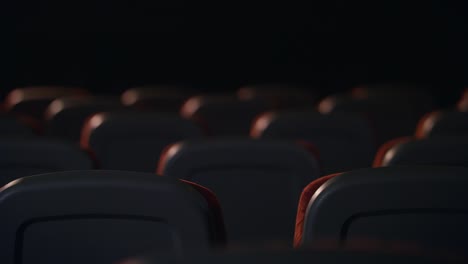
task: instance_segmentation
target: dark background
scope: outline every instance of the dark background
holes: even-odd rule
[[[467,82],[465,42],[465,4],[461,1],[428,0],[424,1],[346,1],[342,0],[298,1],[193,1],[182,0],[152,1],[49,1],[18,0],[4,5],[6,33],[2,42],[2,75],[0,79],[2,93],[18,86],[42,84],[82,85],[96,92],[119,92],[133,85],[174,82],[191,84],[201,91],[227,91],[246,83],[276,81],[300,82],[312,85],[324,93],[340,91],[359,84],[374,82],[401,81],[428,84],[434,92],[452,98]]]

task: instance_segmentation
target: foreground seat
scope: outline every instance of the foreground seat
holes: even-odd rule
[[[39,263],[59,264],[66,263],[96,263],[111,264],[121,259],[145,253],[149,250],[157,250],[166,254],[179,256],[190,250],[206,250],[223,242],[223,228],[218,204],[212,193],[205,189],[195,185],[144,173],[96,170],[52,173],[23,178],[9,184],[0,190],[0,212],[1,220],[0,256],[4,264],[22,263],[26,264]]]
[[[99,168],[108,169],[154,172],[156,168],[161,153],[166,146],[181,140],[199,138],[201,137],[201,130],[189,121],[183,119],[177,115],[149,113],[99,113],[88,119],[83,128],[81,139],[81,146],[91,152],[99,162]]]
[[[72,96],[77,97],[81,97],[89,95],[87,91],[81,88],[56,87],[54,86],[37,86],[33,87],[19,88],[10,92],[5,99],[5,109],[9,112],[28,115],[38,119],[42,119],[45,111],[49,104],[55,99],[62,97],[67,97]]]
[[[252,138],[271,139],[304,140],[310,143],[318,149],[319,153],[319,158],[323,174],[346,171],[359,168],[368,167],[372,164],[372,160],[375,153],[375,138],[371,126],[367,120],[357,115],[338,113],[324,115],[319,113],[307,112],[271,112],[262,115],[255,121],[252,127],[251,134]]]
[[[402,165],[429,165],[452,166],[459,166],[468,167],[468,137],[433,137],[435,138],[422,139],[420,140],[408,138],[402,138],[393,140],[383,145],[380,149],[374,161],[374,167]]]
[[[181,110],[182,116],[198,123],[204,129],[206,134],[212,136],[248,136],[251,124],[256,116],[267,110],[267,106],[260,101],[254,100],[242,101],[233,96],[195,96],[186,101]]]
[[[417,126],[416,133],[417,138],[423,138],[441,136],[459,136],[468,135],[468,112],[448,111],[435,111],[429,113],[422,117]]]
[[[45,112],[46,128],[46,135],[53,137],[64,139],[76,142],[80,141],[81,130],[86,119],[93,114],[100,112],[124,110],[118,98],[108,97],[91,97],[89,98],[60,98],[53,101],[48,107]]]
[[[390,167],[360,170],[324,177],[313,182],[304,189],[299,204],[296,222],[295,244],[299,246],[303,246],[323,240],[340,245],[347,245],[349,241],[372,239],[392,241],[403,241],[428,247],[468,250],[468,194],[465,190],[468,186],[468,168],[454,167],[428,167]]]
[[[71,170],[84,170],[93,168],[93,163],[90,157],[83,151],[73,144],[61,141],[36,138],[0,138],[0,152],[2,156],[0,160],[0,187],[12,180],[22,177],[37,174],[51,172]]]
[[[300,192],[305,185],[312,180],[319,177],[318,164],[315,158],[303,148],[292,143],[271,141],[251,140],[212,140],[210,141],[186,142],[173,145],[162,155],[158,170],[159,174],[169,177],[189,180],[202,185],[212,190],[220,200],[225,218],[228,239],[230,243],[261,243],[270,240],[291,242],[293,237],[294,217]]]

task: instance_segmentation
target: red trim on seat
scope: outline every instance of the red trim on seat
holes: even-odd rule
[[[226,235],[223,216],[222,213],[221,206],[215,194],[209,189],[201,185],[186,180],[178,179],[182,182],[189,185],[203,196],[207,202],[214,217],[214,223],[211,223],[211,227],[215,228],[215,237],[213,237],[213,242],[217,245],[224,245],[226,242]]]
[[[86,152],[93,162],[93,166],[96,170],[100,168],[100,164],[99,160],[97,156],[89,144],[89,140],[93,129],[91,124],[90,123],[91,118],[96,115],[97,115],[97,113],[90,116],[84,121],[80,137],[80,148],[84,151]]]
[[[435,116],[440,114],[440,112],[438,111],[431,111],[433,112],[426,113],[419,121],[416,127],[415,137],[419,139],[427,137],[426,136],[427,131],[425,131],[425,128],[427,121],[428,123],[430,119],[435,118]]]
[[[334,177],[343,174],[341,173],[336,173],[326,176],[325,176],[315,180],[304,188],[300,197],[298,207],[296,218],[295,228],[294,241],[294,246],[297,247],[301,244],[303,234],[304,222],[307,209],[309,203],[311,199],[317,190],[326,182],[330,179]]]
[[[263,112],[258,115],[253,119],[250,131],[250,137],[253,138],[260,138],[262,135],[265,129],[271,124],[273,120],[276,116],[276,113],[272,111],[267,111],[269,112]]]
[[[178,151],[173,151],[173,153],[170,153],[169,151],[174,148],[181,145],[183,143],[175,143],[167,146],[161,152],[157,167],[156,172],[158,175],[163,175],[164,177],[164,173],[163,172],[167,163],[167,161]]]
[[[391,140],[383,144],[378,150],[373,162],[373,166],[374,168],[381,167],[383,163],[383,161],[387,152],[395,146],[409,141],[413,138],[411,137],[400,137]]]

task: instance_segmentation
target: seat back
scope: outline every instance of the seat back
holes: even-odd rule
[[[242,101],[233,96],[197,96],[189,99],[183,106],[180,113],[186,118],[196,121],[201,126],[205,129],[206,134],[213,136],[248,136],[251,125],[255,117],[267,109],[265,104],[256,100]]]
[[[381,150],[381,153],[375,161],[375,166],[417,165],[429,165],[452,166],[459,166],[468,167],[468,137],[435,137],[431,138],[418,140],[412,140],[408,139],[394,142],[393,146],[389,146]]]
[[[0,153],[2,153],[2,157],[0,160],[0,186],[2,186],[10,181],[21,177],[44,173],[71,170],[84,170],[93,168],[93,163],[89,156],[83,151],[73,144],[61,141],[36,138],[2,138],[0,141]]]
[[[83,128],[81,140],[82,147],[91,151],[99,162],[99,167],[103,169],[109,169],[139,171],[154,172],[156,168],[162,150],[167,146],[178,141],[188,139],[192,139],[201,137],[201,131],[191,122],[183,119],[177,115],[167,114],[145,113],[99,113],[89,118]]]
[[[81,130],[87,118],[92,115],[99,112],[114,111],[123,110],[123,106],[120,103],[118,98],[106,97],[92,97],[90,98],[60,98],[53,101],[48,107],[45,112],[46,128],[46,135],[53,137],[69,140],[76,142],[80,141]]]
[[[419,138],[433,137],[440,136],[459,136],[468,135],[468,112],[448,111],[435,111],[427,114],[419,121],[416,132],[416,136]]]
[[[124,105],[140,110],[146,110],[162,112],[178,112],[183,104],[190,96],[187,87],[172,85],[156,85],[154,86],[147,86],[135,87],[127,90],[121,95],[121,100]]]
[[[9,184],[0,190],[0,215],[3,220],[0,229],[1,236],[0,241],[2,263],[8,264],[19,263],[47,263],[51,264],[68,263],[97,263],[110,264],[122,259],[155,250],[171,255],[180,255],[192,250],[206,250],[221,242],[218,231],[222,231],[215,210],[219,210],[219,206],[192,187],[179,181],[145,173],[94,170],[52,173],[23,178]]]
[[[427,112],[431,110],[430,105],[425,103],[419,105],[416,100],[411,100],[411,96],[406,97],[402,95],[361,97],[353,97],[349,95],[338,95],[328,97],[321,102],[319,106],[319,112],[324,113],[340,112],[355,113],[363,115],[371,121],[376,131],[378,146],[393,138],[404,136],[408,136],[413,134],[418,120]]]
[[[277,112],[264,114],[258,118],[252,127],[251,134],[252,138],[273,139],[304,140],[315,146],[319,152],[319,158],[322,169],[322,174],[326,174],[345,171],[365,167],[369,167],[375,152],[375,138],[371,127],[368,121],[358,115],[339,113],[329,114],[325,115],[311,112]]]
[[[305,245],[325,240],[342,246],[347,245],[349,241],[372,239],[403,242],[410,244],[418,244],[426,247],[462,249],[466,252],[468,245],[468,194],[466,190],[468,183],[468,169],[459,167],[417,167],[390,167],[359,170],[345,173],[331,178],[324,183],[313,193],[301,196],[300,206],[307,208],[306,213],[302,217],[298,214],[297,223],[303,222],[303,231],[298,237],[298,244]]]
[[[192,181],[211,189],[219,198],[225,218],[228,240],[234,244],[242,242],[261,243],[270,240],[277,240],[291,242],[293,237],[294,217],[300,192],[307,182],[319,177],[318,164],[314,157],[303,148],[292,143],[271,141],[251,140],[214,140],[210,141],[186,142],[174,145],[166,150],[162,158],[157,172],[164,176]]]

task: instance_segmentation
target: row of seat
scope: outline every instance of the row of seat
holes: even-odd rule
[[[144,173],[113,171],[76,171],[37,175],[16,180],[3,187],[0,191],[1,236],[0,241],[2,263],[115,263],[119,260],[153,250],[165,255],[183,255],[188,252],[205,251],[217,246],[223,246],[226,240],[223,217],[231,217],[229,212],[222,211],[217,199],[211,191],[193,183]],[[295,246],[300,247],[321,244],[338,248],[360,241],[404,241],[405,245],[444,249],[468,250],[468,192],[468,168],[454,167],[389,167],[358,170],[319,178],[311,183],[303,190],[298,203],[295,230]],[[248,214],[251,220],[245,228],[253,231],[265,225],[274,230],[283,228],[278,220],[282,218],[282,201],[276,198],[277,193],[266,192],[255,198],[265,200],[261,205],[251,198],[239,204],[238,214]],[[256,186],[258,192],[270,189],[269,179]],[[227,238],[235,234],[230,232],[230,221],[226,219]],[[254,219],[258,211],[265,213],[261,219]],[[236,192],[239,201],[243,196],[243,192]],[[220,197],[221,207],[224,200]]]
[[[118,98],[122,105],[134,107],[138,109],[143,109],[160,111],[165,112],[177,112],[185,101],[196,94],[189,87],[177,85],[161,85],[157,86],[145,86],[133,88],[126,91]],[[92,95],[84,89],[72,87],[46,86],[32,86],[34,87],[19,88],[12,91],[7,95],[3,106],[9,111],[29,114],[41,118],[41,114],[46,110],[47,106],[54,100],[61,97],[84,97],[88,98]],[[314,103],[318,99],[310,87],[287,84],[271,84],[267,85],[253,85],[240,88],[236,97],[241,101],[247,101],[253,99],[267,107],[277,109],[291,107],[306,106]]]
[[[97,114],[88,119],[83,128],[79,129],[78,123],[74,122],[77,118],[71,113],[65,116],[62,121],[71,124],[61,126],[63,133],[67,133],[71,137],[81,137],[81,147],[91,154],[95,162],[99,162],[99,168],[152,172],[164,149],[171,144],[186,140],[201,140],[203,136],[202,131],[190,121],[182,118],[177,115],[145,113],[114,112]],[[367,121],[359,116],[348,114],[330,114],[324,115],[316,113],[300,112],[270,112],[260,116],[252,126],[251,137],[257,139],[300,141],[302,145],[307,145],[319,161],[322,174],[326,174],[371,166],[377,148],[374,139],[372,131]],[[468,116],[466,112],[445,111],[431,112],[422,119],[415,134],[416,138],[432,137],[463,136],[468,132],[467,122]],[[17,124],[17,120],[9,117],[1,118],[4,135],[13,135],[24,137],[29,137],[31,133],[24,132]],[[455,148],[460,147],[452,143],[444,143],[445,147],[449,144]]]
[[[149,171],[155,171],[156,165],[158,174],[174,178],[195,182],[214,191],[220,200],[226,217],[225,221],[230,241],[235,242],[241,241],[282,240],[292,240],[293,218],[301,191],[307,184],[323,175],[320,171],[320,164],[315,154],[300,144],[285,141],[265,140],[217,139],[219,140],[191,140],[171,145],[163,152],[157,166],[158,155],[154,154],[146,157],[149,162],[154,157],[153,168]],[[98,160],[101,164],[93,164],[89,156],[77,147],[65,142],[39,139],[17,139],[0,140],[0,152],[7,154],[0,160],[1,186],[20,177],[53,171],[82,170],[105,167],[107,160]],[[404,165],[436,165],[468,167],[468,138],[436,137],[425,139],[407,139],[395,141],[383,146],[376,157],[374,163],[374,167]],[[140,157],[139,149],[145,147],[145,142],[139,145],[128,144],[124,151],[118,149],[125,144],[106,145],[102,147],[111,152],[125,153],[128,157],[135,156]],[[131,170],[124,168],[130,164],[122,154],[117,154],[119,162],[127,164],[121,166],[120,170]],[[265,218],[275,219],[267,223],[263,222]],[[148,154],[152,149],[147,147]]]
[[[47,87],[37,87],[18,89],[11,92],[5,101],[6,109],[10,112],[24,114],[38,118],[45,117],[47,134],[67,136],[71,139],[76,140],[78,135],[69,136],[63,131],[69,128],[63,126],[63,120],[73,118],[75,128],[81,126],[86,117],[93,113],[108,111],[116,111],[125,109],[176,113],[180,111],[182,116],[192,120],[200,125],[208,135],[248,135],[252,122],[256,116],[265,111],[284,109],[312,109],[316,100],[311,91],[273,86],[261,86],[245,87],[239,90],[238,96],[227,95],[192,96],[186,89],[170,86],[162,87],[144,87],[131,89],[122,94],[121,98],[117,97],[93,97],[81,89],[70,89]],[[375,131],[377,145],[379,145],[392,138],[412,134],[416,123],[423,114],[436,108],[433,98],[427,93],[421,90],[409,90],[397,89],[393,86],[387,87],[377,87],[368,88],[357,88],[349,93],[327,97],[320,102],[318,109],[321,113],[357,113],[367,118]],[[69,97],[65,99],[53,101],[61,97]]]

